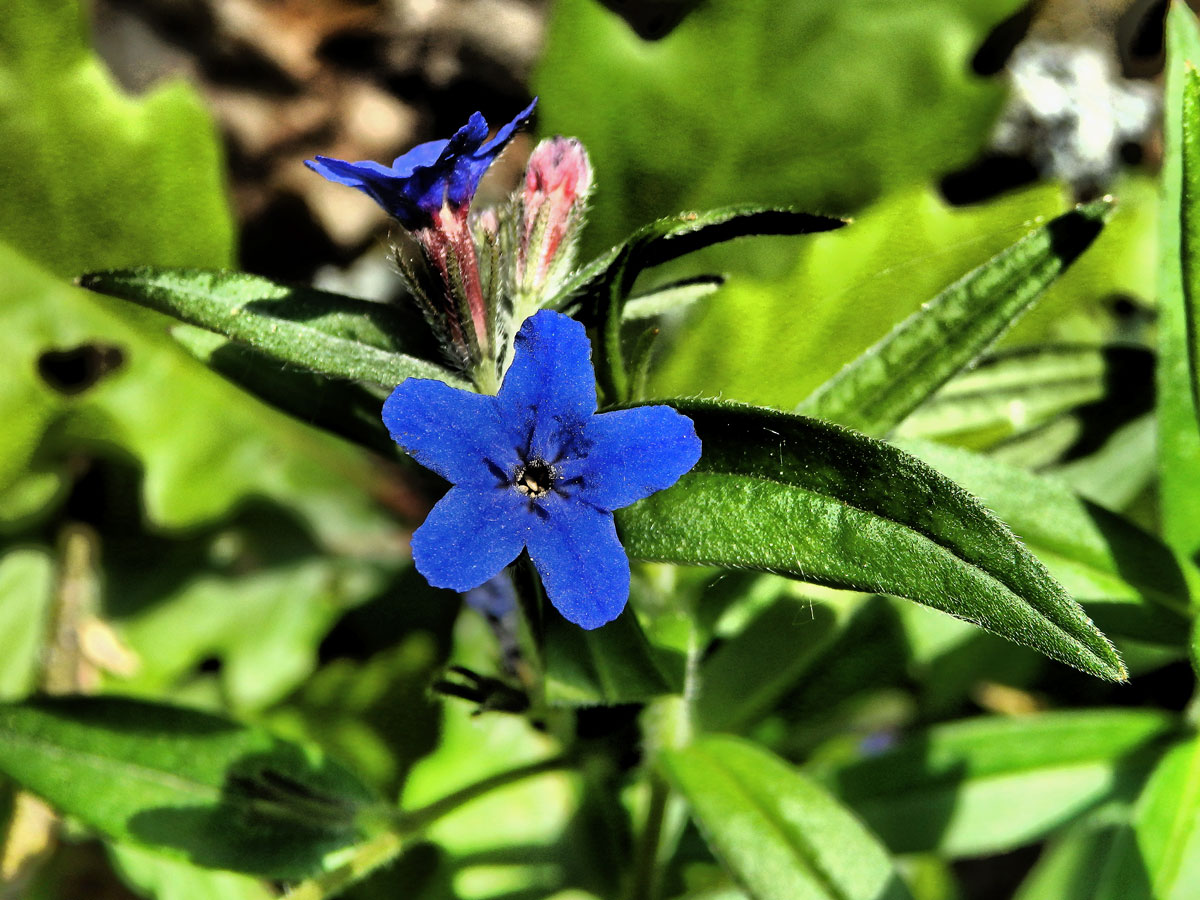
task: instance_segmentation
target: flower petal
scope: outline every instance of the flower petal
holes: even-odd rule
[[[499,130],[494,138],[478,149],[477,155],[489,155],[493,158],[502,151],[517,129],[523,127],[530,119],[538,102],[538,98],[534,97],[530,104]]]
[[[520,461],[516,450],[517,440],[504,426],[500,417],[496,398],[450,387],[437,380],[410,378],[400,384],[385,401],[382,412],[383,421],[394,440],[419,462],[453,483],[492,488],[514,473]]]
[[[525,320],[515,339],[515,355],[497,397],[502,415],[512,431],[523,434],[531,454],[555,463],[565,450],[570,456],[582,451],[579,446],[585,422],[596,410],[595,376],[590,360],[591,347],[582,324],[567,316],[550,310],[542,310]]]
[[[497,574],[521,552],[533,517],[523,496],[510,488],[494,487],[454,486],[438,503],[412,537],[412,553],[415,566],[431,585],[463,592],[479,586]]]
[[[548,505],[549,515],[537,521],[528,534],[528,549],[538,571],[550,602],[565,618],[585,629],[594,629],[616,618],[625,606],[629,595],[630,571],[628,559],[617,536],[612,513],[569,499],[560,499]]]
[[[397,175],[392,169],[373,161],[350,162],[321,156],[317,156],[315,160],[306,160],[305,165],[330,181],[355,188],[368,195],[406,228],[422,227],[428,223],[429,216],[410,194],[409,179]]]
[[[402,178],[411,175],[416,168],[431,166],[435,163],[449,142],[446,138],[432,141],[425,142],[414,147],[394,160],[392,166],[395,175]]]
[[[565,462],[559,468],[564,479],[582,478],[580,498],[601,508],[611,510],[621,508],[672,485],[696,464],[701,454],[701,444],[690,419],[667,406],[657,405],[607,412],[592,417],[587,423],[585,437],[590,445],[585,457]]]

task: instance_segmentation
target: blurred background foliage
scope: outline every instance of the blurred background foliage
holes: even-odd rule
[[[499,121],[539,94],[538,133],[578,135],[592,153],[598,185],[584,255],[601,251],[656,215],[754,200],[854,218],[852,227],[815,237],[745,240],[658,273],[663,282],[704,267],[730,276],[724,289],[662,326],[652,383],[655,394],[719,396],[789,409],[928,298],[1074,200],[1111,191],[1119,210],[1093,249],[1005,339],[1011,348],[1040,343],[1150,347],[1153,336],[1158,133],[1150,98],[1144,128],[1112,143],[1099,172],[1064,169],[998,140],[1002,114],[1046,141],[1060,139],[1021,112],[1011,62],[1030,41],[1094,49],[1106,63],[1091,115],[1117,117],[1116,90],[1152,98],[1161,58],[1162,4],[983,0],[598,3],[594,0],[228,0],[7,0],[0,36],[0,352],[0,626],[0,695],[13,699],[38,689],[134,693],[232,713],[329,747],[375,785],[414,804],[544,751],[547,737],[516,716],[473,716],[467,702],[435,703],[427,688],[447,661],[494,673],[504,645],[482,619],[407,567],[407,535],[435,495],[421,476],[353,448],[244,394],[192,356],[160,317],[72,285],[82,271],[141,264],[235,267],[384,300],[396,295],[386,264],[387,225],[366,199],[323,183],[300,166],[312,154],[388,160],[416,142],[447,134],[477,108]],[[766,577],[650,572],[638,592],[644,605],[674,594],[696,598],[723,645],[784,620],[796,629],[787,664],[736,727],[793,760],[836,760],[857,739],[977,713],[1102,703],[1182,708],[1190,685],[1180,648],[1121,646],[1136,671],[1133,687],[1115,691],[962,624],[904,602],[839,594]],[[626,812],[647,798],[614,790],[616,772],[596,770],[523,783],[458,812],[394,868],[356,889],[353,897],[471,897],[614,896],[613,874],[630,849]],[[1153,524],[1157,504],[1148,468],[1149,375],[1123,368],[1087,398],[1033,421],[944,438],[1059,472],[1087,495]],[[17,803],[3,873],[19,896],[263,900],[274,887],[118,846],[106,858],[68,822],[53,838]],[[961,854],[931,841],[912,850],[905,870],[918,900],[1008,897],[1050,828],[1036,823],[1012,835],[982,835]],[[676,894],[733,897],[695,833],[681,823],[680,858],[667,887]],[[628,744],[633,712],[620,708],[579,714],[598,740]],[[526,139],[495,170],[480,196],[503,197],[520,170]],[[679,640],[667,616],[651,637],[664,648]],[[12,834],[35,837],[32,850],[14,855]]]

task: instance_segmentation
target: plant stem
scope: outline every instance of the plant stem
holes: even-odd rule
[[[459,790],[433,803],[407,813],[399,813],[397,827],[411,833],[421,830],[436,820],[478,797],[512,783],[547,772],[568,768],[575,760],[568,754],[563,754],[496,774]]]
[[[642,831],[636,847],[633,872],[629,895],[630,900],[655,900],[658,893],[659,872],[658,859],[660,842],[670,790],[665,781],[656,774],[651,774],[649,803]]]
[[[358,847],[351,858],[339,868],[303,882],[285,894],[285,900],[323,900],[334,897],[378,868],[392,861],[400,855],[407,837],[395,831],[387,831]]]
[[[393,811],[391,828],[357,847],[345,863],[335,869],[301,883],[286,893],[285,900],[327,900],[336,896],[377,869],[395,860],[412,838],[435,821],[478,797],[507,785],[542,773],[567,768],[574,759],[564,754],[496,774],[466,787],[426,806],[410,812]]]

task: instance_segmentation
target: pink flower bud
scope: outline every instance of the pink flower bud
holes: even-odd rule
[[[522,216],[517,268],[518,291],[541,299],[551,294],[573,265],[576,235],[583,220],[583,212],[592,183],[591,167],[586,151],[580,142],[572,138],[555,137],[541,142],[533,151],[526,170],[524,189],[521,195]]]

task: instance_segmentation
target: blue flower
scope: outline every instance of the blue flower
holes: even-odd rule
[[[537,102],[536,97],[530,105],[499,130],[493,139],[485,143],[489,128],[482,114],[477,112],[451,138],[423,143],[395,159],[391,167],[372,161],[351,162],[319,156],[304,164],[330,181],[356,188],[372,198],[407,229],[414,230],[434,225],[445,205],[456,211],[469,204],[484,173],[504,149],[517,129],[528,123]]]
[[[497,396],[472,393],[433,380],[408,379],[393,391],[383,407],[383,419],[393,438],[418,461],[454,484],[411,539],[414,564],[432,585],[462,592],[483,584],[527,548],[551,602],[565,618],[589,630],[616,618],[627,603],[630,579],[629,563],[617,535],[612,511],[672,485],[700,459],[701,446],[691,421],[668,406],[646,406],[598,414],[589,340],[581,323],[554,311],[542,310],[526,320],[515,338],[515,356]]]

